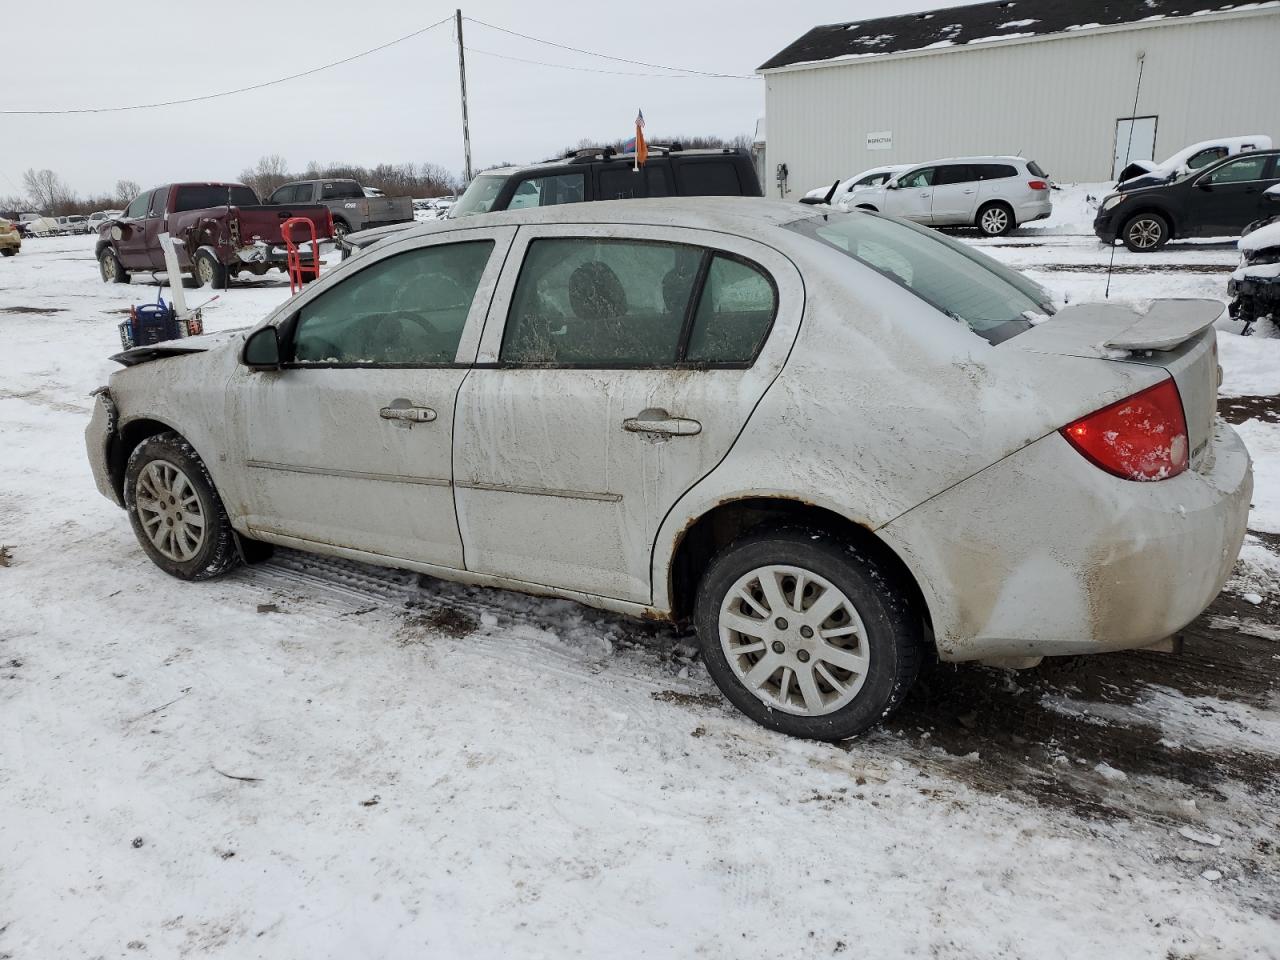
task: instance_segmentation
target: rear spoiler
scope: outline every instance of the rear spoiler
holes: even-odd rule
[[[1137,319],[1122,331],[1108,338],[1103,345],[1114,349],[1168,351],[1195,337],[1208,328],[1222,315],[1224,308],[1220,301],[1204,299],[1162,299],[1151,302],[1145,312],[1137,312]]]

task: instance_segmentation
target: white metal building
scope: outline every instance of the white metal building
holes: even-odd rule
[[[1008,0],[813,28],[758,69],[766,77],[766,194],[795,198],[809,189],[879,164],[927,161],[947,156],[1009,154],[1035,159],[1058,182],[1111,179],[1123,158],[1161,160],[1192,142],[1226,136],[1265,133],[1280,143],[1280,2],[1224,3],[1208,0]]]

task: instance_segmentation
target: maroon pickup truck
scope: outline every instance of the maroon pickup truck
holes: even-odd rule
[[[121,217],[101,224],[95,252],[104,282],[128,283],[130,272],[163,272],[167,269],[158,236],[167,231],[175,240],[181,269],[192,274],[204,287],[225,288],[231,278],[244,270],[259,276],[272,267],[284,267],[286,256],[280,225],[291,216],[310,219],[320,240],[333,237],[333,220],[329,209],[317,203],[292,206],[263,205],[250,187],[233,183],[175,183],[140,193],[129,205]],[[309,232],[299,225],[292,236],[297,243],[309,238]]]

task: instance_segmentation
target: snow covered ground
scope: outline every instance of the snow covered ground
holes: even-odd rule
[[[778,738],[726,708],[696,659],[691,636],[575,606],[291,553],[207,585],[177,583],[146,561],[123,514],[95,492],[81,448],[91,389],[106,381],[122,308],[156,296],[149,282],[107,287],[97,279],[90,237],[30,241],[0,268],[0,957],[23,960],[69,957],[311,958],[664,956],[806,958],[876,952],[888,957],[1280,957],[1280,555],[1280,373],[1280,337],[1220,331],[1224,403],[1257,459],[1257,496],[1245,558],[1229,591],[1189,633],[1185,657],[1123,653],[1011,675],[978,667],[937,667],[887,728],[843,748]],[[1117,251],[1112,297],[1221,296],[1237,255],[1229,244],[1194,244],[1145,258]],[[974,243],[1074,301],[1102,296],[1107,252],[1089,236],[1028,234]],[[210,331],[251,324],[289,292],[276,274],[224,293],[205,315]]]

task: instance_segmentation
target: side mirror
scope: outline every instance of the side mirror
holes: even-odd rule
[[[900,188],[896,180],[889,180],[884,184],[885,190],[895,190]]]
[[[1264,190],[1264,198],[1273,203],[1280,203],[1280,187],[1274,186]]]
[[[245,365],[254,370],[277,370],[281,367],[279,333],[275,325],[269,325],[256,331],[247,338],[242,353],[242,360]]]

